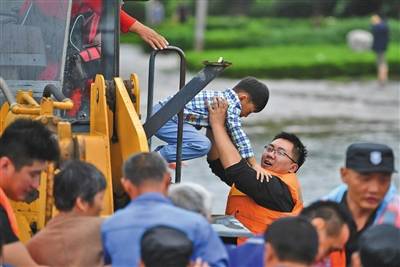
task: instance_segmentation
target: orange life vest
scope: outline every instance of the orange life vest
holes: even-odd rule
[[[234,216],[237,219],[254,234],[262,234],[272,222],[280,218],[299,214],[303,207],[303,204],[300,187],[296,174],[292,173],[283,174],[279,174],[269,171],[273,175],[282,180],[288,187],[294,202],[294,209],[290,212],[284,212],[276,211],[262,207],[249,197],[237,189],[234,185],[232,186],[228,197],[226,210],[226,214]]]
[[[337,267],[346,267],[346,255],[344,250],[340,250],[342,251],[338,251],[332,252],[329,256],[330,262],[330,266]]]
[[[13,232],[17,237],[18,235],[18,227],[16,218],[13,210],[9,201],[1,187],[0,190],[0,204],[4,209],[5,210],[11,227]]]

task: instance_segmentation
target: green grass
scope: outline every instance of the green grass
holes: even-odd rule
[[[207,30],[205,36],[205,51],[200,53],[192,51],[194,35],[194,19],[183,25],[168,21],[156,29],[168,39],[171,45],[177,46],[186,51],[189,69],[195,71],[200,69],[202,60],[216,60],[222,55],[227,61],[232,61],[233,65],[225,71],[222,75],[238,78],[247,75],[269,78],[291,78],[304,79],[313,78],[317,79],[351,77],[375,77],[375,55],[371,51],[360,53],[352,52],[346,45],[346,34],[353,29],[360,29],[369,30],[369,18],[350,18],[346,19],[334,18],[324,18],[317,27],[312,19],[259,18],[255,19],[246,17],[209,17],[207,21]],[[389,20],[391,42],[388,57],[391,78],[400,78],[400,22],[393,20]],[[140,43],[148,52],[149,46],[132,34],[121,36],[121,42]]]
[[[207,60],[216,61],[221,55],[226,60],[234,64],[225,70],[223,75],[229,77],[241,77],[249,75],[267,78],[291,78],[304,79],[313,78],[317,79],[329,77],[359,76],[371,75],[375,75],[375,54],[369,51],[360,53],[355,52],[351,50],[344,45],[319,45],[297,46],[294,45],[290,46],[256,47],[250,47],[241,49],[211,50],[199,53],[191,51],[186,53],[188,65],[190,69],[199,70],[202,66],[202,61]],[[388,60],[392,77],[400,74],[400,61],[399,48],[395,46],[391,46],[388,53]]]
[[[342,44],[346,42],[346,34],[353,29],[358,29],[369,30],[369,18],[356,18],[348,19],[326,18],[322,20],[319,26],[316,26],[312,19],[292,19],[262,18],[254,19],[246,17],[209,17],[207,23],[207,29],[205,35],[205,49],[218,49],[237,48],[261,46],[282,45],[335,44]],[[179,47],[185,50],[190,50],[193,48],[194,32],[194,19],[183,25],[170,21],[163,24],[156,29],[168,39],[171,44]],[[389,23],[391,31],[391,41],[394,43],[400,43],[400,22],[391,19]],[[121,41],[129,43],[139,43],[143,46],[148,47],[135,36],[130,34],[121,36]]]

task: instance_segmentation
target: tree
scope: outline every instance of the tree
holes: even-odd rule
[[[202,0],[196,2],[196,10],[195,35],[195,42],[194,46],[196,51],[200,51],[203,50],[204,46],[204,36],[206,25],[207,12],[208,0]]]

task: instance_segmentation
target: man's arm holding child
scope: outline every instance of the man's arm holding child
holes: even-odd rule
[[[234,144],[236,144],[237,149],[239,152],[241,157],[247,160],[250,165],[257,173],[257,179],[261,179],[262,182],[265,176],[267,182],[271,176],[268,172],[259,165],[256,160],[254,154],[250,141],[247,135],[242,128],[241,122],[238,115],[233,112],[228,112],[226,118],[226,125],[231,137]],[[213,103],[216,103],[215,98]],[[222,98],[219,103],[222,103]]]

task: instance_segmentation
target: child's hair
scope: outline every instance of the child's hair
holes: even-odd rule
[[[255,112],[259,112],[264,109],[269,99],[269,91],[266,85],[263,83],[259,81],[254,77],[244,77],[233,89],[234,91],[238,93],[239,92],[243,92],[247,93],[250,97],[251,102],[253,102],[255,106],[256,110]]]

